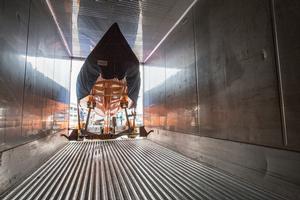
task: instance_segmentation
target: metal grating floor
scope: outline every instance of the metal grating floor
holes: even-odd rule
[[[255,199],[260,200],[283,199],[279,197],[208,167],[194,161],[173,151],[156,144],[146,139],[140,140],[93,141],[79,142],[71,142],[61,150],[22,183],[8,194],[4,199],[9,200],[53,199],[56,200],[64,199],[71,200],[109,199],[110,200],[124,199],[129,200],[158,199],[175,199],[179,200],[190,199],[231,199],[242,200]]]

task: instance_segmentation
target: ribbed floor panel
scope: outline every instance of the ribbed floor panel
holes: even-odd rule
[[[282,199],[281,198],[210,168],[156,144],[148,140],[119,140],[115,141],[99,141],[71,142],[48,161],[39,169],[16,188],[9,193],[4,199],[9,200],[51,199],[56,200],[64,199],[68,200],[75,199],[85,200],[96,199],[120,200],[167,199],[175,199],[179,200],[190,199],[225,199],[246,200],[255,199],[259,200]]]

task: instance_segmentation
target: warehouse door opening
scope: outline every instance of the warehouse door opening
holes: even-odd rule
[[[84,64],[84,60],[72,59],[71,79],[70,88],[70,94],[69,127],[70,130],[79,128],[78,127],[77,103],[76,86],[77,77],[83,64]],[[135,125],[138,127],[143,125],[143,67],[141,64],[140,66],[141,86],[137,103]],[[92,132],[96,133],[100,133],[103,126],[104,119],[105,118],[92,111],[90,117],[88,129]],[[118,130],[124,129],[126,121],[125,111],[121,111],[116,114],[116,121]],[[86,120],[88,113],[88,108],[81,106],[79,108],[80,117],[80,121],[84,123]]]

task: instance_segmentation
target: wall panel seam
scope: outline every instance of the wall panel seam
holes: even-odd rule
[[[20,125],[21,131],[21,137],[23,134],[23,120],[24,108],[25,94],[26,84],[27,68],[27,61],[29,41],[29,34],[30,26],[31,14],[31,10],[32,0],[29,0],[29,4],[28,17],[27,30],[26,45],[25,62],[24,76],[23,85],[22,95],[21,110],[21,121]]]
[[[273,39],[274,45],[275,61],[277,76],[278,89],[279,97],[280,110],[281,116],[282,132],[283,144],[284,146],[288,146],[288,140],[286,118],[285,105],[283,88],[282,79],[281,69],[280,54],[278,41],[277,24],[275,6],[275,0],[270,0],[271,10],[271,15]]]

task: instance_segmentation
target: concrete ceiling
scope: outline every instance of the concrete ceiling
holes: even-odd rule
[[[151,52],[195,0],[63,0],[47,0],[52,8],[52,13],[57,22],[62,36],[65,41],[67,48],[69,48],[71,56],[76,57],[85,58],[101,38],[106,31],[114,22],[118,23],[125,37],[141,62],[143,62]]]

